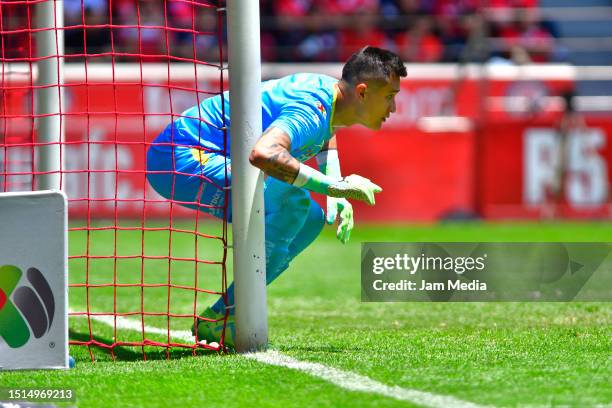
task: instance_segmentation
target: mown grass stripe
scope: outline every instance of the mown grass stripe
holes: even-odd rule
[[[492,406],[484,406],[450,396],[441,395],[397,386],[389,386],[365,376],[316,363],[300,361],[274,350],[269,351],[243,354],[244,357],[269,365],[283,367],[299,371],[324,380],[349,391],[355,391],[376,394],[430,408],[492,408]],[[141,322],[118,316],[116,320],[117,329],[139,331],[143,328]],[[196,342],[190,331],[182,330],[170,330],[170,337],[188,342]],[[92,320],[114,327],[116,318],[109,316],[91,316]],[[166,329],[145,325],[145,333],[157,334],[167,336],[168,332]],[[86,317],[84,314],[74,317]]]

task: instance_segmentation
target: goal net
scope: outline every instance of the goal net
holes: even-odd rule
[[[71,344],[89,347],[92,359],[105,355],[112,358],[140,354],[146,359],[222,348],[224,344],[206,344],[190,336],[199,314],[227,291],[228,238],[227,217],[220,220],[185,206],[199,207],[198,202],[180,202],[160,197],[148,184],[146,177],[146,151],[154,138],[186,109],[225,90],[225,10],[221,0],[175,0],[153,1],[126,0],[92,1],[0,1],[0,18],[2,71],[0,77],[0,191],[26,191],[52,187],[64,189],[69,200],[69,284]],[[44,101],[52,99],[51,109]],[[217,188],[227,191],[227,184]],[[64,13],[57,10],[63,3]]]

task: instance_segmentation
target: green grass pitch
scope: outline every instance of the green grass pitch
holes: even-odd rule
[[[350,245],[343,245],[335,240],[333,228],[326,228],[321,237],[268,289],[270,340],[273,348],[300,361],[313,362],[366,376],[383,384],[453,397],[481,405],[500,407],[612,407],[612,305],[608,303],[360,303],[360,243],[368,241],[578,241],[609,242],[612,235],[611,223],[519,223],[507,224],[459,223],[428,226],[356,226]],[[168,361],[163,350],[148,349],[149,361],[143,362],[139,348],[118,348],[115,363],[107,352],[95,350],[96,364],[92,364],[85,347],[70,347],[77,362],[76,368],[66,371],[0,372],[0,387],[72,388],[76,391],[78,407],[228,407],[239,406],[278,407],[386,407],[413,406],[408,402],[368,392],[350,391],[300,371],[268,365],[238,355],[207,353],[193,357],[189,351],[176,350]],[[166,281],[168,263],[126,258],[118,262],[119,282],[137,282],[144,267],[148,284]],[[193,305],[180,290],[150,287],[145,292],[146,310],[167,310],[168,303],[176,313],[192,313]],[[145,249],[151,253],[172,251],[173,256],[192,256],[196,245],[188,234],[175,233],[171,249],[165,232],[145,236]],[[118,311],[140,308],[140,289],[124,288],[118,291]],[[119,232],[119,255],[127,255],[140,249],[140,231]],[[113,288],[100,288],[90,291],[90,300],[98,310],[112,310]],[[115,334],[123,339],[139,340],[139,333],[127,330],[114,333],[110,327],[94,322],[95,333],[109,342]],[[93,238],[89,253],[102,253],[113,247],[115,232],[101,233]],[[192,285],[194,272],[179,262],[172,266],[172,283]],[[214,287],[219,266],[204,265],[200,272],[202,287]],[[85,319],[70,318],[71,338],[80,339],[89,337]],[[85,303],[85,289],[71,290],[71,308],[82,309]],[[84,233],[73,233],[70,250],[73,255],[84,251]],[[83,281],[83,261],[71,261],[71,282]],[[218,242],[202,242],[199,251],[208,251],[212,260],[219,256]],[[191,322],[175,318],[171,325],[173,330],[188,330]],[[112,271],[114,260],[99,259],[96,267],[101,271]],[[147,318],[147,325],[166,328],[165,318]],[[201,309],[215,297],[203,295],[196,306]],[[112,274],[96,276],[100,283],[112,279]]]

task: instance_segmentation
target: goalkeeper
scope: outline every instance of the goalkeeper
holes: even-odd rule
[[[359,175],[341,176],[334,131],[339,128],[358,124],[377,130],[395,109],[395,96],[399,91],[399,79],[407,74],[401,59],[392,52],[374,47],[366,47],[351,56],[344,66],[341,80],[318,74],[296,74],[262,83],[262,120],[264,132],[250,153],[250,162],[264,172],[265,236],[267,283],[271,282],[287,269],[291,261],[317,237],[326,221],[331,224],[339,217],[337,236],[341,242],[347,243],[353,226],[353,210],[347,198],[363,201],[371,205],[375,203],[375,196],[382,188]],[[231,130],[229,115],[229,94],[225,94],[207,99],[186,111],[156,138],[147,153],[147,178],[152,187],[161,195],[188,207],[207,212],[221,219],[224,214],[231,223],[231,204],[225,210],[226,177],[231,181],[230,146],[225,144],[224,123]],[[233,284],[228,288],[227,305],[222,297],[201,315],[208,320],[198,320],[197,333],[200,340],[219,341],[227,306],[231,310],[224,344],[233,347]],[[310,197],[311,192],[327,195],[327,213]],[[316,155],[320,172],[303,163]]]

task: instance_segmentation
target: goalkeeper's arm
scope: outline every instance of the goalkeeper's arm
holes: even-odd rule
[[[367,179],[357,175],[351,175],[342,179],[328,176],[300,162],[290,154],[291,142],[290,138],[282,129],[275,127],[269,127],[254,146],[249,157],[250,163],[259,168],[266,174],[296,186],[333,197],[350,198],[366,202],[371,205],[375,204],[374,194],[383,190]]]

